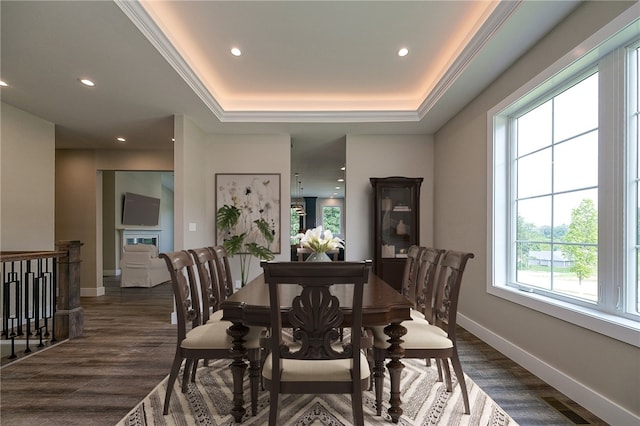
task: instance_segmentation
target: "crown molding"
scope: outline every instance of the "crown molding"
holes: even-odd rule
[[[226,111],[204,83],[162,31],[139,1],[114,0],[117,5],[168,62],[217,118],[221,122],[237,123],[246,122],[275,123],[281,122],[332,123],[389,122],[416,122],[422,120],[460,76],[467,67],[515,11],[521,6],[522,0],[512,1],[501,1],[486,20],[439,80],[431,91],[425,94],[424,100],[416,110],[331,111]]]
[[[488,18],[474,35],[469,43],[468,43],[439,80],[431,91],[427,93],[424,100],[416,111],[421,121],[437,102],[451,87],[482,49],[495,35],[498,31],[509,19],[517,10],[522,4],[522,0],[514,1],[501,1],[492,12]]]
[[[219,120],[223,121],[225,111],[222,107],[175,47],[161,30],[145,9],[140,2],[127,0],[113,0],[116,4],[167,61]]]

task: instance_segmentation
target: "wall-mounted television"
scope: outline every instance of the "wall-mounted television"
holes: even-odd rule
[[[160,199],[139,194],[126,192],[124,196],[123,204],[122,225],[148,226],[157,226],[159,222]]]

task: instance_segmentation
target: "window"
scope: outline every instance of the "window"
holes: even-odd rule
[[[539,291],[555,297],[566,297],[579,301],[596,302],[598,297],[597,255],[598,153],[598,73],[594,73],[529,111],[508,119],[515,132],[512,140],[513,166],[510,171],[512,179],[515,183],[512,221],[516,229],[514,250],[515,284],[530,291]]]
[[[640,142],[638,129],[640,125],[640,42],[638,31],[626,28],[593,48],[576,61],[554,64],[558,71],[549,70],[489,111],[491,176],[488,189],[492,195],[490,232],[492,236],[489,259],[488,292],[638,346],[640,324]]]
[[[333,235],[341,235],[341,224],[342,220],[341,213],[341,206],[322,206],[322,222],[324,230],[330,230]]]

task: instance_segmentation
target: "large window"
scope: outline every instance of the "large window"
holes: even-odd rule
[[[578,60],[565,65],[553,64],[559,71],[549,71],[489,112],[492,175],[490,179],[491,207],[491,239],[488,292],[639,346],[640,311],[640,140],[638,135],[640,94],[640,43],[636,26],[635,33],[626,30],[607,40]]]
[[[514,250],[515,283],[527,289],[533,289],[556,296],[596,302],[598,297],[597,255],[598,195],[598,73],[594,73],[527,112],[509,118],[515,131],[512,141],[513,165],[511,172],[515,187],[512,221],[516,229]]]

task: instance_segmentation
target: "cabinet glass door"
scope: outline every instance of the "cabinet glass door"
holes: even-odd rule
[[[381,253],[383,258],[399,258],[406,257],[408,249],[415,240],[413,233],[415,229],[411,207],[411,190],[407,187],[382,187],[380,192],[381,198],[380,205],[382,218],[381,225]]]

